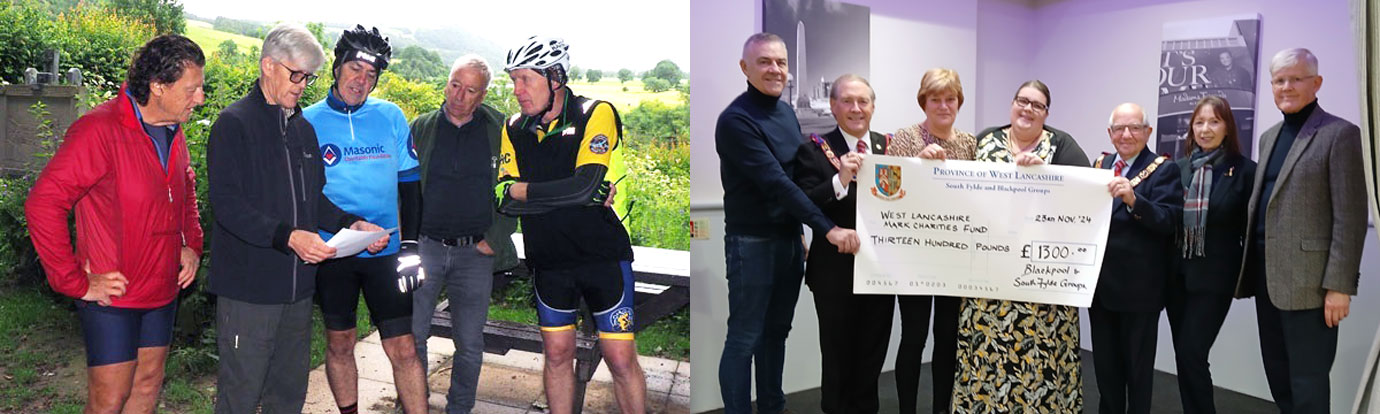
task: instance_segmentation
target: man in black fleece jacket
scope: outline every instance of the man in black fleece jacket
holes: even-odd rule
[[[716,150],[720,156],[725,210],[725,246],[729,295],[728,331],[719,369],[719,380],[726,414],[751,413],[751,368],[755,361],[758,384],[758,413],[780,413],[785,407],[782,379],[786,341],[803,278],[803,245],[800,238],[802,222],[822,234],[843,253],[855,253],[859,244],[855,230],[839,228],[823,214],[791,180],[796,152],[803,140],[793,109],[779,99],[787,79],[787,54],[784,42],[775,34],[761,33],[751,36],[744,45],[741,66],[750,88],[733,101],[720,116],[715,132]]]
[[[324,61],[324,53],[311,33],[299,25],[281,25],[273,29],[264,39],[259,78],[245,97],[225,108],[212,127],[207,154],[210,200],[215,210],[214,237],[208,289],[218,297],[216,323],[219,357],[216,413],[256,413],[262,402],[262,413],[301,413],[307,387],[312,306],[317,263],[335,256],[335,249],[324,244],[316,229],[335,231],[345,227],[368,232],[382,229],[340,209],[321,193],[326,180],[314,129],[301,115],[298,99]],[[387,246],[387,236],[368,247],[374,253]]]

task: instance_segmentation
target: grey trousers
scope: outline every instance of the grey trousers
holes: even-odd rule
[[[416,340],[417,353],[427,371],[426,340],[429,336],[431,319],[435,309],[440,291],[445,287],[449,301],[449,310],[452,322],[451,337],[456,350],[452,363],[451,383],[447,396],[446,412],[450,414],[469,413],[475,405],[476,391],[483,358],[484,343],[483,328],[486,322],[493,280],[493,257],[480,254],[474,245],[448,246],[424,236],[420,242],[420,252],[426,277],[422,285],[413,295],[412,331]]]
[[[217,303],[216,327],[218,336],[219,363],[215,414],[255,414],[261,404],[263,414],[302,413],[308,382],[312,305],[310,298],[289,304],[261,305],[229,299],[221,296]]]

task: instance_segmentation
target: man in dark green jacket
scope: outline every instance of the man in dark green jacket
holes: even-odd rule
[[[413,298],[413,332],[417,340],[417,355],[426,363],[426,340],[438,295],[443,286],[447,289],[452,326],[451,337],[456,347],[447,402],[447,413],[469,413],[473,408],[484,348],[483,337],[494,273],[514,268],[518,263],[511,235],[516,227],[516,219],[498,214],[494,210],[493,189],[496,179],[503,114],[482,103],[492,74],[486,61],[477,55],[465,55],[455,62],[444,90],[446,100],[440,109],[420,116],[411,123],[413,146],[420,163],[420,181],[401,191],[403,202],[402,234],[405,252],[411,246],[420,252],[420,274],[426,275]]]

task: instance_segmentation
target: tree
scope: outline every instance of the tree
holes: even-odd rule
[[[665,80],[670,87],[678,84],[683,76],[683,73],[675,63],[669,60],[661,60],[652,70],[648,72],[644,80],[648,77],[659,78]]]
[[[501,113],[507,115],[511,115],[519,112],[520,108],[516,98],[510,85],[512,83],[507,73],[501,71],[494,74],[487,92],[484,99],[484,103],[492,107]]]
[[[260,39],[264,38],[268,30],[265,26],[245,21],[237,20],[224,17],[217,17],[213,22],[213,27],[215,30],[241,34],[247,36]]]
[[[424,48],[417,45],[409,45],[394,54],[388,69],[407,79],[416,82],[441,83],[447,75],[447,68],[439,53]]]
[[[219,44],[216,53],[223,58],[232,58],[238,55],[237,45],[232,39],[227,39]]]
[[[595,83],[602,79],[603,74],[601,70],[595,69],[590,69],[586,71],[585,76],[588,82]]]
[[[309,30],[325,50],[328,56],[334,56],[331,52],[334,47],[334,42],[328,42],[325,33],[325,28],[324,23],[318,22],[314,22],[312,23],[306,23],[305,27]]]
[[[166,34],[170,33],[181,34],[185,32],[185,23],[183,7],[178,0],[108,0],[108,6],[123,15],[143,21],[153,26],[157,34]]]
[[[644,89],[648,91],[656,93],[659,92],[663,92],[671,89],[670,83],[663,79],[654,77],[644,78]]]
[[[620,83],[624,83],[630,80],[634,79],[634,73],[629,69],[623,68],[618,71],[617,76],[620,82]]]
[[[575,80],[579,80],[583,78],[583,72],[580,67],[576,66],[571,66],[570,70],[569,75],[570,80],[574,81]]]

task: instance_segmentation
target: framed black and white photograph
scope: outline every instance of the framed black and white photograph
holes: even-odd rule
[[[848,73],[868,77],[870,65],[870,8],[836,1],[816,0],[763,0],[763,31],[779,35],[784,41],[788,52],[790,77],[781,98],[794,108],[804,133],[826,133],[836,125],[830,112],[829,95],[833,81],[839,76]]]

